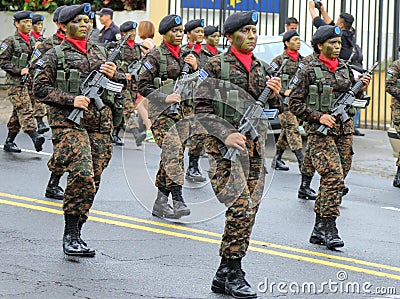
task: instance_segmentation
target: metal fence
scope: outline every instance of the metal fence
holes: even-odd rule
[[[390,111],[391,97],[385,93],[385,84],[386,72],[392,61],[398,59],[399,50],[400,0],[389,1],[377,0],[351,0],[347,1],[323,0],[324,5],[330,17],[335,21],[341,12],[351,13],[355,18],[354,26],[356,31],[356,41],[360,46],[363,52],[363,68],[371,67],[378,59],[381,63],[373,77],[373,81],[368,90],[372,100],[366,109],[362,110],[360,126],[365,128],[380,129],[387,129],[391,121]],[[230,15],[238,11],[246,11],[254,9],[259,12],[258,30],[260,35],[277,35],[285,31],[284,26],[287,17],[296,17],[300,23],[299,32],[302,39],[309,44],[315,31],[308,9],[308,1],[303,0],[181,0],[170,0],[169,7],[170,13],[180,14],[184,23],[192,19],[204,18],[207,25],[223,25],[223,21]]]

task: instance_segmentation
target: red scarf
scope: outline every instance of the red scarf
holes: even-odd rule
[[[18,33],[23,40],[28,44],[30,44],[30,34],[28,33],[29,34],[25,34],[23,33],[18,31]]]
[[[213,46],[206,44],[206,48],[214,55],[217,55],[217,48],[214,46]]]
[[[33,31],[31,31],[32,34],[35,39],[38,40],[41,36],[41,34]]]
[[[168,49],[173,55],[173,56],[179,60],[180,60],[180,46],[178,45],[172,45],[170,44],[165,40],[163,41],[166,46]]]
[[[290,58],[295,61],[297,61],[299,56],[299,52],[297,51],[292,52],[287,49],[285,51]]]
[[[199,56],[201,51],[202,46],[201,43],[196,43],[195,48],[194,46],[194,50]],[[189,43],[188,45],[191,49],[193,47],[193,43]]]
[[[339,64],[339,62],[337,58],[331,59],[324,58],[322,55],[319,55],[318,59],[322,62],[333,72],[336,70]]]
[[[66,37],[66,40],[73,45],[80,51],[84,54],[87,54],[87,40],[79,40]]]
[[[231,48],[232,53],[238,58],[238,59],[243,65],[247,71],[248,72],[250,72],[251,67],[252,63],[252,59],[253,55],[252,52],[250,52],[246,54],[241,53],[237,51],[232,47]]]
[[[126,42],[131,49],[134,47],[135,41],[133,40],[127,40]]]
[[[61,31],[57,31],[57,36],[61,41],[64,40],[65,36]]]

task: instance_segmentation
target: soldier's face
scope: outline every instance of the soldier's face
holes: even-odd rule
[[[206,38],[206,42],[211,46],[217,46],[219,42],[220,37],[220,33],[218,32],[216,32],[211,35],[207,37]]]
[[[329,39],[322,44],[318,44],[318,47],[321,52],[322,55],[328,58],[337,58],[339,55],[341,48],[341,37],[337,37],[335,38]]]
[[[136,29],[131,29],[130,31],[123,33],[122,32],[123,36],[124,36],[129,33],[130,33],[129,39],[127,40],[135,40],[136,34]]]
[[[35,32],[40,33],[42,31],[43,27],[43,23],[44,22],[40,21],[32,25],[32,30]]]
[[[164,37],[167,42],[172,45],[180,45],[182,41],[183,35],[183,26],[182,25],[174,27],[165,34]]]
[[[293,36],[290,40],[285,42],[285,46],[286,45],[288,50],[292,52],[298,51],[300,48],[301,43],[300,42],[300,37],[296,36]]]
[[[192,42],[196,41],[198,43],[202,43],[202,42],[204,38],[204,28],[202,27],[198,27],[192,30],[188,33],[189,40]]]
[[[31,31],[32,27],[32,20],[30,19],[23,19],[25,20],[21,20],[15,23],[18,30],[20,32],[24,34],[28,34]]]
[[[256,26],[252,25],[246,25],[233,33],[232,35],[227,35],[229,41],[234,49],[242,53],[248,53],[253,51],[256,46],[258,34],[257,36],[257,30]]]
[[[90,29],[90,20],[88,16],[86,15],[78,15],[66,25],[66,31],[67,37],[73,38],[74,39],[83,40],[87,38],[88,33]]]

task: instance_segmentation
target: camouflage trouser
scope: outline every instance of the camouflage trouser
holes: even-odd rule
[[[298,129],[299,124],[295,115],[289,111],[285,111],[279,115],[279,118],[281,126],[281,132],[279,136],[278,140],[275,147],[285,150],[289,146],[292,151],[297,150],[302,150],[302,140],[301,135]]]
[[[33,113],[34,117],[36,117],[43,118],[46,114],[46,106],[45,104],[40,102],[34,95],[32,91],[32,85],[33,84],[29,83],[25,85],[28,90],[29,98],[30,96],[32,106],[34,111]]]
[[[125,102],[123,115],[124,115],[123,121],[120,126],[121,128],[124,124],[126,125],[126,129],[138,128],[139,124],[137,118],[135,114],[135,104],[137,93],[136,91],[131,91],[127,89],[126,88],[123,92],[123,96],[125,97]]]
[[[80,215],[82,221],[86,220],[88,212],[93,203],[95,195],[99,188],[102,171],[108,166],[112,153],[112,146],[110,136],[110,132],[104,133],[82,131],[71,128],[52,127],[53,158],[53,164],[57,165],[57,169],[64,169],[68,173],[67,186],[65,190],[63,209],[65,214]]]
[[[301,173],[307,176],[312,177],[313,177],[315,173],[315,169],[312,163],[312,161],[310,153],[310,148],[308,142],[308,136],[307,139],[307,143],[305,151],[305,156],[304,154],[303,162],[301,166]]]
[[[344,187],[344,181],[351,167],[353,155],[352,145],[353,141],[353,136],[351,135],[328,136],[318,135],[310,135],[308,138],[308,145],[313,165],[321,177],[317,198],[315,202],[314,211],[322,217],[339,216],[340,212],[339,210],[342,198],[342,191]]]
[[[192,135],[186,143],[186,147],[188,147],[188,155],[197,157],[201,156],[204,146],[204,141],[205,135],[201,134]],[[192,126],[196,126],[196,122],[190,122],[190,131],[193,132],[197,129]]]
[[[393,98],[391,107],[392,109],[392,118],[394,125],[395,130],[396,130],[399,137],[400,139],[400,101],[394,98]],[[400,151],[399,154],[396,164],[396,166],[400,166]]]
[[[169,117],[161,114],[153,123],[151,127],[155,141],[161,149],[161,157],[155,183],[156,187],[165,188],[170,191],[172,186],[183,186],[184,182],[184,148],[183,144],[189,135],[189,120],[182,120],[178,121]]]
[[[8,96],[13,106],[12,114],[7,124],[7,129],[11,132],[19,133],[21,127],[24,132],[32,131],[37,129],[37,125],[35,120],[33,116],[33,110],[30,98],[28,92],[27,88],[24,86],[11,86],[9,91]]]
[[[238,156],[236,162],[231,162],[223,158],[222,154],[218,150],[219,143],[216,138],[208,136],[205,140],[210,166],[213,170],[209,172],[210,179],[212,187],[219,201],[225,204],[227,208],[225,215],[226,218],[224,231],[221,242],[219,255],[226,258],[240,258],[245,256],[249,243],[252,229],[261,200],[264,186],[265,171],[263,165],[263,160],[261,156],[256,153],[249,158]]]

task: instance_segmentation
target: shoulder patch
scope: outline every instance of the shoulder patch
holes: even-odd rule
[[[39,51],[41,50],[36,49],[33,54],[34,59],[36,59],[42,55],[43,54]]]
[[[0,49],[4,51],[5,50],[8,48],[8,45],[4,43],[2,43],[0,47]]]
[[[43,59],[39,59],[38,61],[37,59],[36,65],[41,67],[42,65],[43,67],[44,61]]]
[[[388,76],[389,74],[392,75],[393,75],[393,69],[389,68],[387,71]]]
[[[208,73],[203,69],[201,69],[199,73],[199,79],[200,81],[204,81],[208,76]]]
[[[292,80],[293,84],[297,84],[299,81],[298,77],[296,76],[293,77],[293,82]]]
[[[150,70],[152,68],[152,64],[148,61],[147,61],[142,65],[148,70]]]

